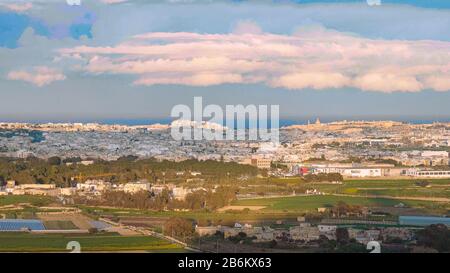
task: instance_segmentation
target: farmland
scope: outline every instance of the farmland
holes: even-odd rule
[[[67,243],[71,241],[76,241],[80,243],[82,251],[107,251],[111,252],[118,251],[122,251],[177,252],[184,250],[176,245],[161,239],[149,236],[122,236],[112,233],[92,235],[75,235],[49,234],[41,235],[26,233],[19,233],[0,233],[0,252],[70,252],[66,248]]]
[[[391,180],[387,179],[379,179],[353,180],[355,179],[346,180],[341,184],[335,184],[323,182],[307,182],[303,181],[299,178],[272,178],[268,179],[261,179],[258,183],[261,185],[269,186],[288,187],[298,193],[304,192],[308,189],[314,189],[329,194],[348,194],[364,196],[373,195],[399,197],[416,197],[439,198],[450,198],[450,179],[428,179],[424,180],[404,179]],[[416,183],[420,182],[426,182],[426,186],[421,186]]]
[[[18,204],[25,203],[36,206],[44,206],[49,204],[53,202],[53,198],[45,196],[23,195],[7,195],[5,196],[0,196],[0,206],[14,205]]]
[[[356,197],[325,195],[315,195],[311,196],[295,196],[287,197],[267,198],[263,198],[240,200],[234,202],[234,205],[247,206],[265,206],[264,211],[269,211],[302,212],[313,211],[320,207],[332,207],[341,201],[351,205],[357,205],[371,207],[392,207],[400,203],[402,203],[410,207],[434,207],[435,203],[428,201],[405,200],[399,199],[376,198]]]

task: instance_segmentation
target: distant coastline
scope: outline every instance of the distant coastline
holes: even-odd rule
[[[72,119],[74,120],[64,119],[59,120],[57,119],[32,119],[28,120],[22,119],[0,119],[0,123],[29,123],[34,124],[57,123],[94,123],[106,125],[117,125],[134,126],[157,125],[157,124],[166,125],[170,124],[175,119],[167,118],[152,118],[146,119],[142,118],[132,119]],[[422,124],[443,123],[450,123],[450,117],[442,117],[432,118],[428,117],[420,118],[394,117],[355,117],[343,118],[319,117],[321,122],[324,123],[348,121],[391,121],[408,123],[413,124]],[[309,123],[315,123],[317,118],[318,117],[312,117],[310,118],[284,118],[280,119],[279,127],[283,127],[295,125],[305,125]]]

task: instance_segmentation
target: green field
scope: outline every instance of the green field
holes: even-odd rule
[[[22,203],[30,203],[31,205],[38,206],[44,206],[49,204],[53,202],[53,198],[44,196],[26,195],[8,195],[4,196],[0,196],[0,206],[11,205]]]
[[[257,222],[272,221],[275,219],[296,219],[299,213],[282,212],[284,211],[269,212],[263,211],[263,213],[257,213],[241,211],[229,212],[203,211],[190,211],[184,212],[178,211],[160,211],[138,210],[114,208],[101,209],[93,207],[83,207],[84,212],[92,214],[95,209],[97,215],[112,215],[120,217],[147,217],[153,219],[167,219],[171,217],[180,217],[194,220],[200,223],[200,225],[206,225],[209,223],[220,225],[234,224],[237,221],[259,221]]]
[[[253,199],[239,200],[234,202],[233,205],[248,206],[267,206],[262,211],[316,211],[317,208],[322,207],[331,207],[335,205],[340,201],[344,202],[351,205],[357,205],[371,207],[392,207],[400,203],[402,203],[410,207],[427,208],[429,207],[440,206],[435,203],[428,201],[403,200],[380,198],[351,197],[343,196],[318,195],[313,196],[295,196],[289,197],[269,198]]]
[[[25,233],[12,233],[6,232],[0,234],[0,252],[70,252],[66,248],[67,243],[71,241],[76,241],[80,243],[81,247],[81,251],[118,251],[139,251],[162,252],[178,252],[184,250],[179,246],[161,239],[149,236],[122,236],[107,234],[109,235],[70,235],[52,234],[40,235]]]
[[[307,189],[316,189],[319,191],[330,194],[348,194],[365,196],[368,195],[373,195],[399,197],[416,197],[439,198],[450,198],[450,179],[436,179],[424,180],[430,183],[427,187],[421,187],[414,184],[419,180],[404,179],[406,180],[347,180],[342,183],[344,184],[316,183],[307,183],[303,182],[298,184],[299,190],[301,193]]]

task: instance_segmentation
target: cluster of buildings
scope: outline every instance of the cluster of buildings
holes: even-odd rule
[[[202,227],[196,226],[196,232],[201,236],[215,235],[219,232],[223,234],[225,239],[245,233],[247,237],[254,237],[253,242],[257,242],[282,241],[289,242],[310,243],[318,240],[323,236],[330,240],[336,240],[337,225],[324,225],[326,224],[313,225],[307,222],[301,222],[296,225],[286,228],[258,227],[247,224],[243,225],[236,223],[234,227],[222,226],[214,226]],[[348,232],[349,239],[353,239],[362,244],[366,244],[371,241],[378,241],[385,242],[394,239],[405,241],[411,241],[414,237],[413,229],[406,227],[386,227],[365,229],[350,227],[344,227]]]
[[[261,156],[253,156],[246,158],[242,161],[238,163],[242,164],[251,165],[256,167],[260,169],[270,169],[271,167],[272,160],[269,158],[265,158]]]
[[[188,187],[177,186],[173,184],[152,184],[146,181],[140,181],[130,182],[123,184],[113,184],[109,182],[102,180],[87,180],[86,182],[77,184],[75,192],[79,195],[90,196],[100,196],[106,191],[122,191],[126,193],[133,194],[140,192],[147,192],[152,193],[156,195],[161,194],[165,189],[171,194],[173,198],[180,201],[185,200],[186,196],[190,193],[201,190],[207,190],[201,187],[186,188]]]
[[[0,156],[19,157],[35,156],[43,158],[58,156],[63,158],[74,157],[114,160],[122,156],[133,155],[143,158],[153,157],[159,159],[178,161],[195,158],[199,160],[220,160],[252,165],[261,169],[270,169],[272,163],[276,162],[290,167],[289,172],[275,175],[301,175],[307,173],[324,173],[337,172],[348,177],[381,177],[385,176],[450,177],[448,172],[431,172],[439,168],[449,167],[450,135],[450,123],[414,124],[389,121],[346,121],[323,123],[318,122],[313,124],[297,125],[280,128],[280,143],[250,140],[209,141],[205,140],[174,140],[171,135],[171,125],[163,125],[159,124],[140,126],[112,125],[71,123],[51,124],[0,123],[0,130],[4,132],[22,130],[34,130],[42,133],[42,139],[37,140],[26,134],[0,134]]]
[[[30,184],[16,185],[16,182],[12,180],[9,180],[4,187],[0,187],[0,195],[43,195],[56,196],[62,193],[61,189],[56,188],[55,184]]]
[[[142,191],[149,192],[156,194],[160,194],[164,190],[168,190],[176,200],[184,200],[187,194],[200,190],[206,190],[203,188],[188,188],[176,186],[172,184],[151,184],[145,181],[140,181],[130,182],[123,184],[113,184],[113,183],[98,179],[93,180],[88,180],[83,183],[77,183],[75,187],[58,188],[53,184],[24,184],[16,185],[16,182],[12,180],[8,181],[4,187],[0,187],[0,195],[31,195],[67,197],[77,195],[89,197],[101,196],[105,191],[121,191],[132,194]]]
[[[438,170],[428,167],[412,167],[396,166],[392,164],[353,163],[299,163],[290,165],[290,173],[293,175],[319,174],[323,173],[327,174],[334,173],[340,173],[343,177],[352,178],[377,177],[400,177],[404,176],[417,178],[421,177],[426,178],[450,178],[450,168],[447,170]]]

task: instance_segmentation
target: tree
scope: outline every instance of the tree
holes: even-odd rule
[[[340,244],[345,244],[349,242],[349,234],[347,228],[340,228],[340,227],[336,229],[336,241]]]
[[[88,231],[90,234],[94,234],[98,233],[98,229],[93,227],[92,227],[88,229]]]
[[[164,223],[164,234],[170,236],[178,237],[179,238],[183,238],[191,236],[195,233],[194,232],[193,222],[187,219],[178,217],[173,217],[169,219]]]
[[[271,248],[275,248],[277,245],[277,241],[275,240],[273,240],[269,242],[268,247]]]
[[[50,165],[55,166],[61,165],[62,160],[61,159],[60,157],[54,156],[49,158],[48,159],[47,161]]]
[[[441,224],[437,224],[428,226],[424,229],[417,232],[418,244],[424,246],[433,248],[441,252],[446,252],[450,251],[450,230],[445,225]]]

